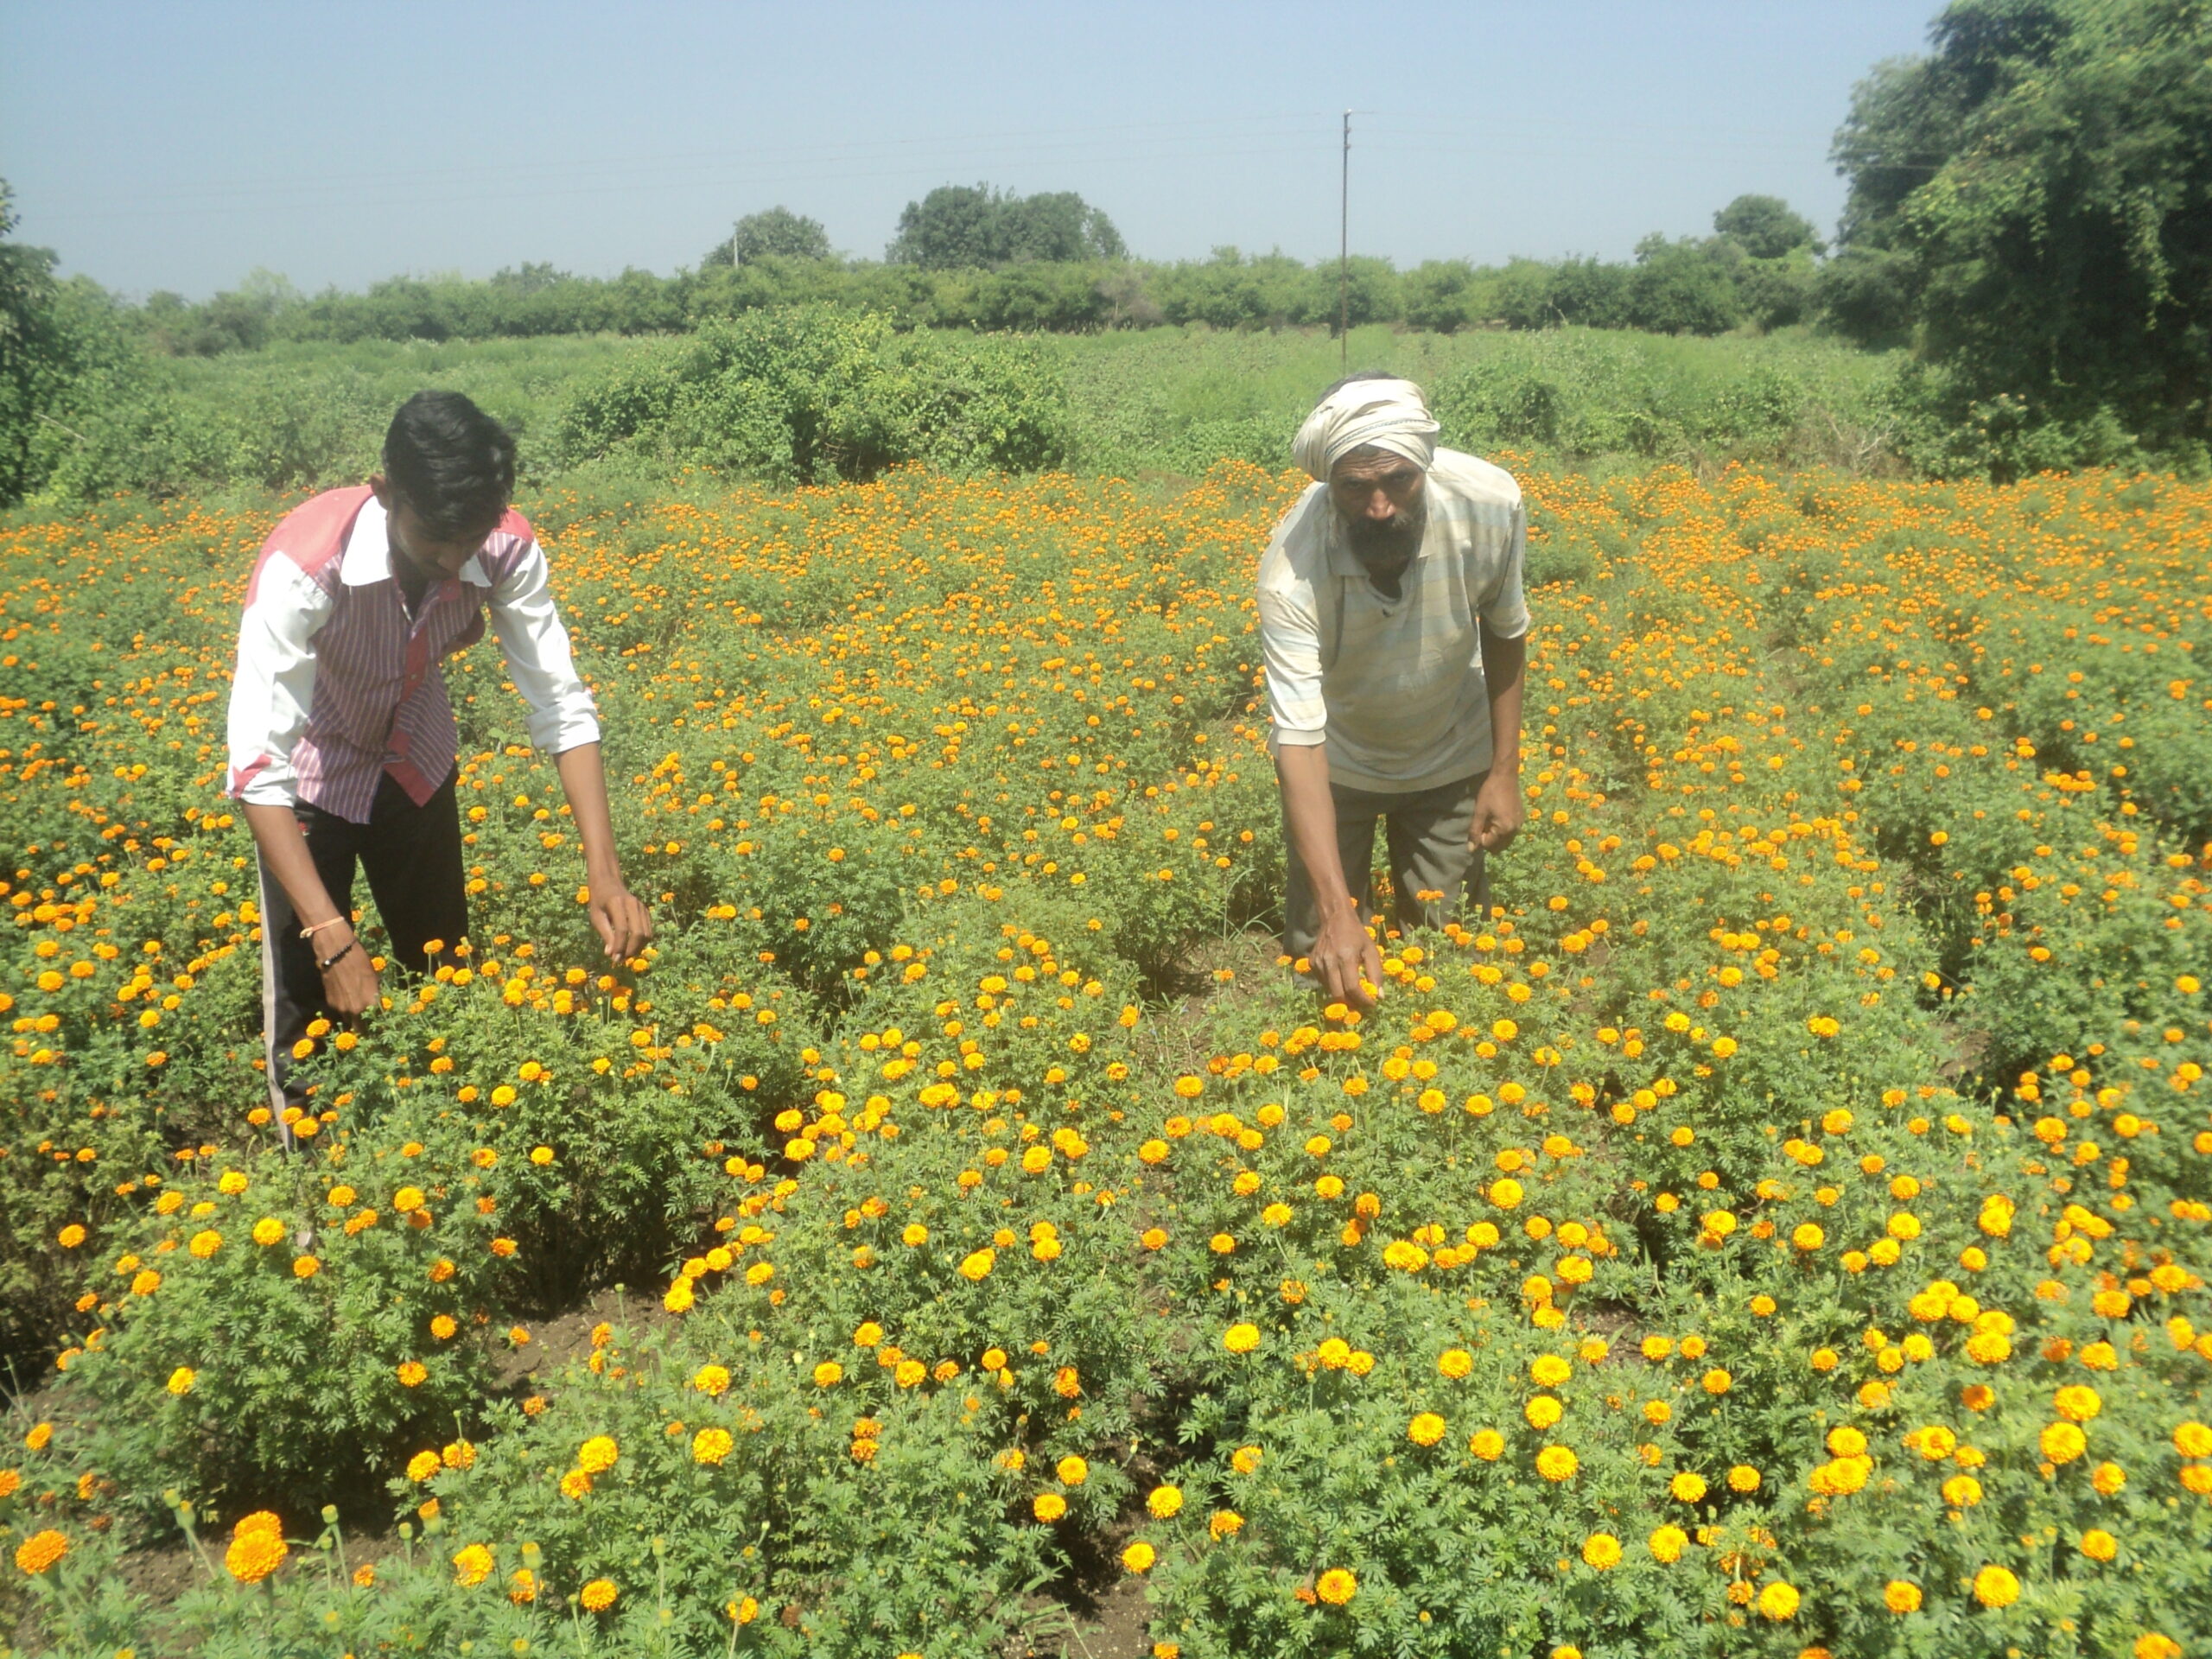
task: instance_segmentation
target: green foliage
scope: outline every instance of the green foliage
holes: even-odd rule
[[[993,337],[967,341],[896,332],[885,317],[817,308],[745,315],[652,350],[600,387],[580,393],[567,410],[555,441],[556,457],[567,463],[622,455],[782,481],[868,478],[904,461],[925,459],[950,470],[1027,470],[1055,463],[1065,452],[1057,375],[1037,347]]]
[[[819,261],[834,257],[825,227],[817,220],[779,206],[739,219],[730,237],[710,251],[702,262],[702,268],[715,265],[747,266],[770,258]]]
[[[1957,0],[1935,21],[1929,56],[1883,65],[1859,87],[1834,154],[1852,183],[1831,308],[1840,324],[1866,340],[1915,331],[1929,370],[1914,386],[1930,426],[1917,459],[1929,468],[2015,476],[2045,467],[2097,464],[2139,452],[2201,467],[2212,432],[2212,219],[2211,16],[2199,0]]]
[[[1713,216],[1715,232],[1731,238],[1751,257],[1764,260],[1780,259],[1802,248],[1818,254],[1822,245],[1812,223],[1790,209],[1783,199],[1770,195],[1749,194],[1738,196]]]
[[[944,185],[906,205],[886,253],[887,262],[931,270],[990,269],[1008,264],[1121,259],[1128,250],[1107,214],[1071,192],[1044,193],[1024,196],[980,184],[971,187]]]

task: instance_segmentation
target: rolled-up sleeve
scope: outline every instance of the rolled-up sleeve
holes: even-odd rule
[[[272,556],[263,565],[243,615],[226,725],[229,782],[227,794],[249,804],[292,805],[297,796],[292,754],[309,717],[316,676],[315,638],[333,610],[330,596],[289,560]]]
[[[1318,607],[1311,583],[1294,579],[1279,582],[1262,580],[1257,601],[1273,741],[1278,746],[1310,747],[1324,743],[1326,733],[1326,708],[1324,697]]]
[[[502,650],[508,672],[528,709],[528,733],[533,745],[555,755],[600,738],[594,700],[575,669],[570,643],[550,594],[549,566],[541,546],[533,542],[522,559],[494,590],[489,607],[491,626]]]
[[[1486,632],[1501,639],[1516,639],[1527,634],[1531,620],[1525,600],[1524,582],[1527,527],[1526,503],[1516,499],[1511,510],[1510,526],[1497,573],[1478,612]]]

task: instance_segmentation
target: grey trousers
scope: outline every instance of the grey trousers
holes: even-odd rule
[[[1465,887],[1479,914],[1487,915],[1490,896],[1484,854],[1468,842],[1476,795],[1488,774],[1484,772],[1425,791],[1408,793],[1378,793],[1332,783],[1338,852],[1348,884],[1364,917],[1373,920],[1372,871],[1376,822],[1384,820],[1390,874],[1395,893],[1394,922],[1400,931],[1439,926],[1456,911]],[[1286,949],[1295,957],[1307,956],[1317,940],[1321,917],[1313,887],[1291,837],[1285,811],[1287,874]]]

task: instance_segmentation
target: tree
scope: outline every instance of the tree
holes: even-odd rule
[[[980,183],[973,187],[942,185],[905,208],[886,256],[888,262],[932,269],[991,268],[1014,263],[1120,259],[1127,256],[1125,245],[1109,217],[1072,192],[1045,193],[1023,198]]]
[[[1933,23],[1929,56],[1879,65],[1858,88],[1833,156],[1849,184],[1834,289],[1857,304],[1856,332],[1904,325],[1917,341],[1923,387],[1959,429],[2044,431],[2031,450],[2042,459],[2068,453],[2050,432],[2080,433],[2079,459],[2112,451],[2109,434],[2120,428],[2152,450],[2201,456],[2212,427],[2212,0],[1956,0]]]
[[[1740,194],[1713,216],[1715,232],[1732,238],[1751,258],[1780,259],[1802,248],[1818,254],[1823,247],[1811,222],[1791,210],[1783,199],[1770,195],[1749,194]]]
[[[820,221],[779,206],[739,219],[730,237],[705,257],[702,264],[747,266],[767,258],[825,260],[835,257],[825,228]]]
[[[61,286],[55,278],[56,255],[50,250],[7,240],[17,223],[7,181],[0,179],[0,506],[13,504],[37,485],[44,470],[38,459],[42,428],[54,424],[53,413],[79,366],[79,344],[63,314]]]

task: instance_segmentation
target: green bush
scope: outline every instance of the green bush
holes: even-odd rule
[[[568,463],[624,455],[783,482],[871,478],[890,467],[918,459],[951,471],[1034,469],[1056,463],[1065,453],[1057,375],[1036,347],[988,337],[962,343],[928,334],[899,334],[882,316],[817,308],[747,314],[653,349],[600,386],[579,393],[563,416],[555,440],[556,457]]]

